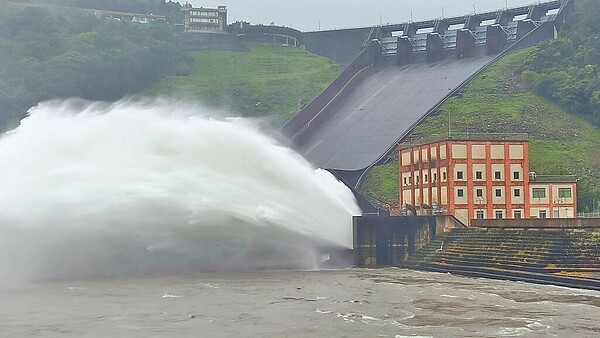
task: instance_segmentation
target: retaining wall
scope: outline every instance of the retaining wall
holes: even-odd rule
[[[316,119],[320,113],[337,99],[341,99],[343,95],[342,91],[349,91],[354,81],[359,82],[357,76],[374,64],[381,54],[379,46],[375,44],[369,44],[337,78],[296,116],[279,130],[292,141],[310,123],[317,123]]]
[[[372,27],[361,28],[342,30],[323,31],[313,32],[308,32],[304,33],[304,43],[306,50],[311,52],[331,59],[339,63],[346,64],[350,64],[366,45],[370,41],[370,37],[373,31]]]

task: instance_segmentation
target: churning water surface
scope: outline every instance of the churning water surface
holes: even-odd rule
[[[598,292],[513,282],[457,277],[452,275],[395,269],[357,270],[331,271],[284,271],[218,272],[156,278],[97,280],[86,282],[37,283],[0,291],[0,336],[13,337],[27,336],[60,337],[114,337],[385,337],[597,337],[600,332],[600,296]]]

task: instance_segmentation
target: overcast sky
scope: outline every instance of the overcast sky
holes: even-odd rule
[[[256,24],[268,24],[272,22],[276,24],[291,27],[304,31],[344,28],[370,26],[388,23],[402,23],[411,20],[411,13],[414,21],[425,20],[442,17],[442,12],[445,17],[456,16],[474,12],[474,7],[477,12],[497,10],[505,7],[508,2],[508,7],[517,7],[539,2],[535,0],[216,0],[186,0],[196,7],[215,7],[219,5],[225,5],[228,9],[229,22],[240,21],[246,21]]]

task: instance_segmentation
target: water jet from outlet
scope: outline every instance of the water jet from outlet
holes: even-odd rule
[[[16,281],[50,278],[84,278],[92,276],[141,275],[188,272],[200,269],[305,268],[314,267],[324,247],[352,247],[351,216],[360,213],[351,191],[326,171],[314,168],[300,156],[262,133],[253,121],[215,116],[205,109],[189,103],[163,101],[103,103],[68,100],[45,102],[33,108],[18,128],[3,135],[0,144],[0,279]]]

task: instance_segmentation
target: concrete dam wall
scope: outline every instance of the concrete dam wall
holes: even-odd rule
[[[362,172],[385,157],[415,126],[475,76],[497,59],[515,50],[531,46],[544,40],[554,38],[573,9],[574,0],[562,0],[496,12],[462,17],[386,26],[343,32],[315,32],[305,38],[306,48],[318,54],[340,59],[355,48],[361,51],[340,76],[312,102],[282,128],[281,132],[290,139],[296,149],[318,167],[355,174],[343,175],[351,184],[355,184]],[[360,42],[363,37],[368,37],[363,48]],[[342,44],[336,55],[336,41]]]
[[[375,36],[373,36],[375,28],[367,27],[362,28],[339,30],[311,32],[303,33],[305,49],[318,55],[324,56],[342,64],[350,64],[361,51]]]

